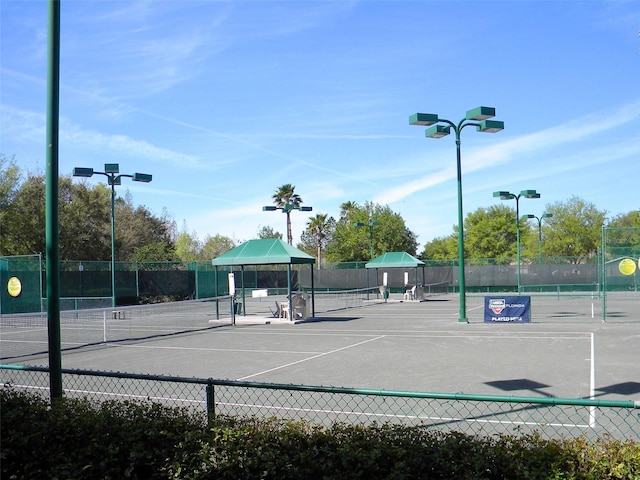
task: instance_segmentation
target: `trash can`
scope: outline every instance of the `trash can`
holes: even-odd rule
[[[309,312],[310,303],[308,301],[308,294],[300,293],[292,296],[292,309],[291,307],[292,320],[301,320],[309,318],[310,315]]]
[[[237,314],[242,314],[243,303],[239,301],[234,300],[234,313]]]
[[[389,288],[386,286],[380,286],[379,289],[380,294],[385,301],[389,298]]]

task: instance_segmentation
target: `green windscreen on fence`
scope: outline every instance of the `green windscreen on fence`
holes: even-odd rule
[[[614,318],[624,321],[625,313],[630,306],[638,312],[640,305],[640,228],[636,227],[618,228],[604,227],[602,234],[602,261],[601,265],[602,271],[601,275],[603,286],[603,320]]]
[[[614,228],[606,227],[603,233],[605,283],[607,291],[638,291],[640,263],[639,265],[640,251],[640,228],[635,227],[623,228]]]
[[[287,293],[289,282],[293,291],[310,291],[312,284],[317,291],[369,288],[381,285],[385,276],[392,292],[404,292],[406,282],[426,285],[447,284],[450,292],[459,288],[458,269],[455,261],[426,262],[424,272],[397,268],[364,269],[361,264],[340,264],[338,269],[328,265],[313,272],[313,283],[309,269],[291,266],[289,279],[287,265],[216,267],[210,261],[184,262],[117,262],[115,274],[117,306],[166,301],[209,298],[228,294],[228,274],[234,271],[237,288],[254,289],[270,289],[269,294]],[[640,228],[603,228],[603,247],[596,256],[585,259],[559,258],[523,259],[520,266],[522,292],[565,294],[605,292],[611,296],[607,306],[603,301],[602,309],[615,316],[625,303],[639,298],[640,280]],[[0,257],[0,314],[46,311],[44,262],[40,255]],[[62,310],[94,308],[110,305],[112,294],[111,261],[61,261],[60,266],[60,293]],[[516,291],[518,267],[512,262],[500,264],[484,259],[465,259],[465,276],[467,293],[479,293]],[[19,295],[9,294],[8,281],[19,282],[21,287]]]
[[[0,257],[0,283],[2,287],[0,294],[0,313],[5,314],[32,312],[39,312],[41,308],[42,271],[41,264],[41,257],[37,255],[30,255],[26,256]]]

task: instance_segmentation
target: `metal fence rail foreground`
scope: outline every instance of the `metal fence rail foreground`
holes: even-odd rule
[[[87,397],[97,402],[116,399],[153,401],[204,411],[210,416],[223,415],[250,417],[274,417],[307,421],[327,426],[336,422],[355,424],[396,423],[446,431],[455,431],[482,436],[501,434],[519,435],[536,431],[546,438],[570,438],[583,436],[591,440],[606,437],[622,440],[640,438],[640,401],[624,401],[476,395],[379,390],[353,388],[294,385],[95,371],[63,369],[64,395],[68,398]],[[0,364],[0,381],[2,387],[29,391],[49,396],[49,368],[42,367]]]

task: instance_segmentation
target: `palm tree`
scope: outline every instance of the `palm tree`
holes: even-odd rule
[[[309,217],[309,221],[307,224],[307,230],[309,234],[315,237],[317,253],[317,268],[321,269],[321,251],[327,237],[330,233],[332,228],[335,224],[335,221],[333,217],[329,217],[328,214],[318,214],[314,217]]]
[[[341,203],[340,208],[340,215],[341,219],[346,219],[350,223],[350,216],[360,208],[357,203],[352,201]]]
[[[301,197],[294,192],[295,186],[288,184],[284,184],[272,195],[273,203],[286,214],[287,220],[287,236],[288,242],[291,246],[293,243],[290,215],[291,210],[298,209],[303,202]]]

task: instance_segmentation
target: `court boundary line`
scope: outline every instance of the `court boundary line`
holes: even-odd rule
[[[411,420],[439,422],[434,427],[443,423],[471,423],[516,426],[545,426],[583,429],[583,430],[596,428],[596,424],[565,423],[559,422],[542,422],[515,420],[495,420],[478,418],[471,416],[448,417],[429,415],[414,415],[395,413],[383,413],[371,411],[339,410],[333,409],[307,408],[250,403],[225,402],[215,402],[216,406],[226,406],[236,408],[251,408],[261,410],[273,411],[296,412],[322,414],[342,415],[360,417],[368,417],[388,419]],[[207,404],[204,400],[132,394],[75,389],[66,389],[67,392],[84,395],[88,394],[103,397],[158,401],[174,401],[185,404],[195,404],[201,406]],[[48,390],[48,387],[39,387],[27,385],[15,385],[16,387],[40,391]],[[492,412],[488,416],[495,417],[509,412]],[[592,405],[590,409],[596,408]]]
[[[260,372],[256,373],[246,376],[238,378],[237,380],[241,381],[284,368],[305,362],[311,360],[352,348],[368,343],[384,338],[386,337],[383,335],[378,337],[369,339],[364,341],[349,345],[336,349],[326,352],[321,353],[310,357],[276,367]]]

